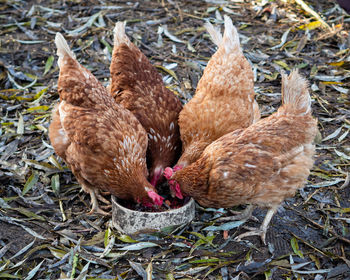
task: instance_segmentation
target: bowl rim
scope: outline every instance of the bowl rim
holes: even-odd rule
[[[193,203],[193,206],[195,202],[193,198],[191,197],[189,201],[181,207],[173,209],[169,209],[165,211],[157,212],[147,212],[134,210],[127,208],[123,206],[117,202],[117,197],[112,195],[112,203],[119,207],[120,209],[133,214],[141,213],[144,215],[148,215],[153,216],[160,215],[164,213],[176,214],[178,212],[183,211],[183,210],[192,206]]]

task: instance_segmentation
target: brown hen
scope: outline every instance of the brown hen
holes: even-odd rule
[[[183,146],[183,153],[176,165],[180,168],[192,163],[198,159],[206,146],[227,133],[238,129],[247,127],[260,118],[260,112],[257,104],[254,99],[254,94],[253,71],[248,61],[244,56],[240,47],[239,37],[237,31],[229,17],[225,15],[225,30],[222,38],[220,31],[216,29],[208,22],[205,26],[215,44],[218,46],[218,50],[210,59],[198,84],[196,92],[194,96],[184,107],[179,116],[179,122],[181,138]]]
[[[131,111],[141,123],[147,132],[149,141],[147,154],[147,158],[150,168],[150,183],[155,186],[160,179],[166,166],[172,165],[176,162],[181,151],[181,143],[178,124],[178,115],[182,107],[181,103],[177,97],[169,90],[163,84],[162,78],[146,57],[128,38],[125,33],[125,24],[122,22],[117,22],[114,31],[114,44],[112,60],[110,67],[111,77],[110,91],[115,100],[124,107]]]
[[[99,190],[107,191],[116,196],[123,199],[133,199],[138,202],[148,203],[152,202],[158,205],[162,205],[162,197],[155,193],[155,189],[147,180],[146,152],[147,148],[147,134],[142,126],[132,113],[117,104],[100,82],[85,68],[78,63],[62,35],[57,33],[55,41],[59,58],[58,63],[60,70],[58,85],[58,90],[60,97],[60,102],[55,110],[49,132],[51,142],[57,154],[64,159],[81,185],[83,189],[91,195],[92,203],[91,213],[95,211],[104,214],[108,214],[99,208],[97,198],[106,201],[99,194]]]
[[[192,164],[172,174],[170,182],[173,187],[179,187],[184,194],[191,196],[202,205],[206,207],[230,207],[242,204],[250,204],[269,208],[268,212],[260,229],[242,234],[238,238],[259,234],[264,242],[268,225],[277,208],[283,200],[294,195],[296,190],[303,187],[313,165],[315,148],[313,141],[317,132],[317,124],[311,113],[311,103],[306,81],[299,75],[297,71],[293,71],[289,76],[282,75],[282,96],[283,104],[276,113],[253,124],[244,130],[239,130],[226,134],[208,146],[198,160]],[[248,207],[246,212],[247,216],[252,212],[253,207]],[[171,169],[165,170],[171,174]]]

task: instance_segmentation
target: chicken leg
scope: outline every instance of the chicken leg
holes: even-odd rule
[[[266,234],[268,227],[269,224],[273,216],[277,210],[277,206],[276,206],[269,208],[269,209],[260,228],[248,228],[249,231],[239,235],[240,236],[235,237],[234,241],[241,241],[243,237],[253,236],[257,235],[261,237],[261,239],[266,246]]]
[[[255,208],[256,207],[250,204],[241,212],[235,211],[229,211],[232,213],[237,215],[225,217],[219,218],[216,220],[217,222],[232,221],[247,220],[251,218],[253,218],[252,214]],[[256,219],[255,216],[254,219]]]
[[[107,209],[111,208],[111,202],[107,200],[107,199],[102,196],[105,195],[110,195],[110,193],[108,192],[103,192],[99,190],[96,190],[95,194],[96,194],[97,199],[106,204],[106,206],[101,206],[101,208],[103,208]]]
[[[103,215],[106,216],[110,215],[110,213],[103,211],[99,206],[98,199],[99,199],[103,202],[107,202],[107,205],[109,202],[99,194],[98,190],[95,190],[91,188],[87,188],[87,190],[89,193],[90,194],[92,207],[88,215],[91,215],[95,213],[98,213]]]

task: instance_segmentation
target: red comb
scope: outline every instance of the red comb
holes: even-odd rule
[[[166,167],[163,173],[165,178],[168,180],[172,177],[173,173],[173,169],[171,167],[167,167],[167,169]]]

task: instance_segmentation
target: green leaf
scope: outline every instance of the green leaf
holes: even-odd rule
[[[59,249],[51,247],[49,247],[49,249],[52,255],[57,258],[60,259],[64,257],[67,253],[66,251]]]
[[[78,254],[74,254],[72,268],[71,273],[70,277],[71,275],[71,279],[75,279],[74,278],[76,272],[76,270],[78,263],[79,259],[79,255]]]
[[[10,260],[15,258],[19,256],[24,253],[34,245],[35,241],[35,238],[34,240],[23,248],[10,258]]]
[[[194,264],[203,263],[207,263],[220,262],[221,260],[217,258],[214,258],[210,259],[204,259],[189,261],[189,263]]]
[[[316,75],[318,71],[317,64],[314,64],[311,69],[310,74],[311,77]]]
[[[124,242],[129,243],[136,243],[138,242],[130,237],[131,236],[126,235],[122,235],[118,237],[118,239]]]
[[[313,185],[309,185],[309,187],[316,188],[327,187],[338,184],[340,182],[344,181],[343,179],[339,178],[329,181],[324,181]]]
[[[315,264],[317,268],[317,269],[321,269],[321,265],[320,260],[316,257],[318,256],[312,255],[310,254],[309,256],[310,258]]]
[[[295,64],[295,68],[301,69],[306,67],[310,65],[307,63],[301,63],[296,65]]]
[[[326,211],[330,211],[336,213],[341,213],[345,214],[343,213],[348,213],[350,212],[350,208],[325,208]]]
[[[166,280],[175,280],[175,278],[173,274],[174,273],[169,273],[167,274],[166,275]]]
[[[115,236],[113,235],[109,238],[108,243],[107,245],[106,245],[104,250],[102,254],[99,256],[101,259],[108,255],[111,251],[112,250],[115,243]]]
[[[161,229],[160,231],[165,234],[170,234],[174,232],[175,230],[179,228],[179,226],[178,225],[174,225],[172,226],[168,226]]]
[[[61,170],[63,170],[63,168],[58,161],[55,156],[51,155],[49,158],[49,161],[56,167]]]
[[[7,209],[11,208],[11,207],[4,199],[0,197],[0,208]]]
[[[191,234],[199,238],[200,239],[201,239],[205,240],[206,238],[203,234],[196,232],[188,232]]]
[[[18,84],[10,74],[11,73],[7,73],[7,76],[10,82],[17,88],[22,90],[25,89],[29,88],[35,85],[37,81],[37,80],[36,76],[35,78],[31,83],[26,85],[27,86],[22,86]]]
[[[174,71],[170,69],[168,69],[165,67],[161,65],[155,65],[155,67],[162,70],[170,75],[176,80],[178,80],[178,79]]]
[[[203,244],[211,244],[209,245],[214,246],[214,244],[212,242],[215,237],[215,235],[211,235],[205,236],[197,232],[188,232],[191,234],[201,239],[197,241],[195,245],[196,245],[200,246],[198,244],[202,245]]]
[[[72,36],[76,36],[81,34],[86,29],[92,26],[93,24],[96,20],[101,14],[101,11],[91,16],[89,20],[83,25],[75,29],[70,31],[66,31],[66,33]]]
[[[146,248],[154,247],[158,247],[160,245],[150,242],[142,242],[138,243],[126,246],[122,248],[119,248],[119,250],[124,250],[135,251],[140,250]]]
[[[58,196],[60,191],[60,185],[59,176],[60,175],[56,174],[52,176],[51,181],[51,187],[56,196]]]
[[[299,249],[298,242],[296,238],[294,236],[291,240],[291,245],[293,250],[295,254],[302,258],[304,258],[303,254]]]
[[[0,124],[2,125],[0,126],[5,126],[3,127],[7,126],[11,126],[15,123],[11,122],[5,122]]]
[[[104,39],[102,39],[104,38],[100,39],[100,42],[106,47],[107,47],[109,53],[112,54],[113,49],[109,43]]]
[[[27,40],[20,40],[16,39],[14,40],[22,44],[30,44],[28,45],[34,44],[38,44],[47,43],[46,41],[40,40],[31,40],[33,41]]]
[[[19,279],[23,277],[20,275],[14,275],[7,273],[0,273],[0,278],[9,279]]]
[[[41,90],[37,93],[34,95],[33,99],[34,101],[38,99],[48,91],[48,88],[47,87]]]
[[[274,266],[277,266],[289,268],[291,267],[291,265],[288,260],[284,259],[280,260],[276,260],[271,262],[270,264]]]
[[[23,280],[28,280],[32,279],[40,268],[43,263],[45,260],[44,260],[33,269],[28,273],[28,276]]]
[[[272,275],[272,274],[271,270],[266,271],[264,272],[265,278],[265,280],[267,280],[271,279]]]
[[[47,60],[45,65],[45,69],[43,75],[46,75],[44,74],[48,73],[52,66],[54,61],[54,56],[52,55],[50,56],[49,56]]]
[[[245,223],[244,219],[243,221],[236,221],[225,223],[219,226],[209,226],[204,228],[203,230],[210,231],[228,230],[230,230],[238,227],[244,223]]]
[[[15,224],[17,225],[23,228],[23,229],[34,237],[37,238],[44,240],[48,239],[44,237],[36,232],[30,228],[18,223],[19,224]]]
[[[27,109],[27,112],[40,111],[47,111],[50,107],[46,105],[42,105],[40,106],[32,107]]]
[[[80,272],[79,276],[75,279],[78,280],[86,279],[86,275],[88,272],[89,267],[90,263],[90,261],[88,262],[87,263]],[[98,278],[94,278],[92,279],[97,279],[95,280],[100,279]],[[99,278],[101,279],[103,279],[103,278]]]
[[[48,163],[44,162],[40,162],[33,160],[24,160],[24,162],[28,163],[30,165],[35,167],[35,168],[47,171],[57,171],[58,169],[54,166]]]
[[[17,211],[24,215],[25,216],[29,218],[31,218],[42,221],[46,221],[47,220],[43,217],[32,212],[27,209],[23,208],[12,208],[12,209]]]
[[[280,73],[276,71],[276,73],[275,71],[272,75],[264,74],[265,78],[269,79],[268,80],[272,81],[276,80],[278,76]]]
[[[342,126],[340,127],[335,130],[335,131],[324,138],[323,137],[322,142],[332,139],[338,136],[341,131],[343,127]]]
[[[298,29],[305,30],[312,30],[317,28],[323,25],[322,24],[321,22],[317,20],[318,21],[313,21],[307,24],[299,26]]]
[[[290,71],[291,70],[290,68],[285,61],[280,60],[277,60],[273,61],[274,63],[284,68],[285,69]]]
[[[104,237],[105,233],[103,232],[99,232],[93,236],[92,237],[91,239],[84,241],[81,242],[82,245],[85,245],[90,246],[95,245],[104,241]]]
[[[108,247],[107,246],[110,240],[111,232],[110,228],[108,227],[106,231],[105,230],[104,241],[104,247]]]
[[[152,279],[153,270],[152,259],[151,261],[148,265],[146,269],[147,277],[147,279]]]
[[[338,156],[343,158],[347,160],[350,160],[350,156],[346,154],[335,149],[334,150],[334,151]]]
[[[38,181],[39,176],[38,175],[36,172],[33,172],[31,176],[30,176],[26,182],[22,191],[22,195],[25,195],[28,191],[32,189],[32,188]]]
[[[46,118],[47,118],[51,117],[51,113],[47,113],[49,114],[43,114],[38,116],[33,119],[34,122],[41,119]]]
[[[143,278],[141,279],[147,279],[147,274],[145,270],[140,263],[137,263],[129,260],[129,262],[130,266],[134,269],[137,274]]]
[[[17,125],[17,134],[23,134],[24,132],[24,123],[22,114],[20,114]]]

